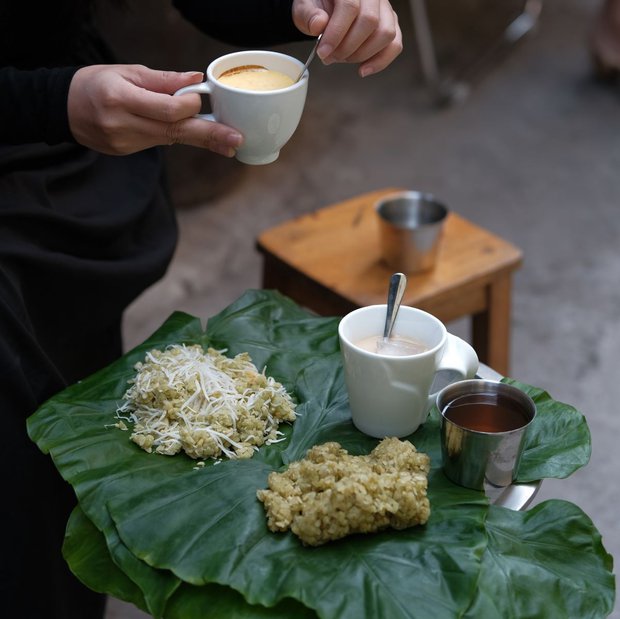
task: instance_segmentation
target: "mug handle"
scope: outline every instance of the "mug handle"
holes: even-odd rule
[[[446,370],[454,372],[456,375],[448,384],[461,380],[474,378],[479,368],[479,359],[474,349],[466,342],[460,338],[450,333],[447,333],[447,340],[443,355],[438,365],[437,372]],[[427,408],[428,412],[435,403],[439,390],[428,395]]]
[[[187,86],[180,89],[175,92],[173,96],[176,96],[188,93],[208,94],[211,95],[212,91],[211,86],[205,81],[197,84]],[[193,117],[212,122],[217,122],[213,114],[197,114]]]

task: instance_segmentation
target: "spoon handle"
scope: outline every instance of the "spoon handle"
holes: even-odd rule
[[[406,276],[402,273],[396,273],[391,276],[389,285],[387,303],[387,317],[383,335],[384,339],[388,339],[391,333],[395,319],[403,297],[407,283]]]
[[[317,36],[315,43],[306,62],[299,75],[295,81],[297,82],[301,79],[305,72],[308,68],[315,55],[317,48],[322,36],[322,33]]]

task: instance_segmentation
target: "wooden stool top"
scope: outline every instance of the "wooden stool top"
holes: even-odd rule
[[[391,270],[381,262],[377,216],[373,209],[376,201],[385,195],[400,189],[384,189],[356,197],[296,218],[265,231],[258,237],[257,249],[338,295],[353,305],[362,306],[385,302]],[[520,266],[523,253],[515,246],[484,229],[451,212],[446,220],[440,245],[435,269],[419,274],[407,274],[409,283],[402,303],[431,311],[447,322],[464,314],[462,306],[464,295],[480,295],[480,300],[474,304],[481,312],[487,305],[482,287],[492,283],[493,279]],[[465,302],[468,313],[472,310],[472,298]]]

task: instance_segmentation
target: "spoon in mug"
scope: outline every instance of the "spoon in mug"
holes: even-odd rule
[[[316,53],[317,48],[322,36],[322,33],[318,35],[318,36],[307,60],[299,75],[294,83],[298,82],[302,77],[308,68]]]
[[[386,351],[386,349],[392,346],[389,340],[394,323],[400,307],[407,283],[406,276],[402,273],[396,273],[391,276],[388,291],[386,320],[382,339],[377,341],[377,352],[380,353]]]

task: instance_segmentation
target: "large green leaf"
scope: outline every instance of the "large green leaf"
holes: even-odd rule
[[[105,593],[132,603],[144,610],[148,610],[145,600],[138,586],[113,562],[104,537],[78,506],[73,510],[68,523],[63,548],[63,554],[73,572],[90,588],[101,593]]]
[[[483,494],[455,486],[441,473],[437,410],[432,411],[427,422],[409,439],[421,450],[430,455],[433,467],[428,481],[432,512],[428,525],[398,532],[389,531],[370,536],[356,536],[318,548],[304,548],[293,535],[268,532],[262,505],[256,500],[256,489],[265,487],[268,474],[303,456],[308,447],[329,440],[337,440],[352,453],[368,453],[377,442],[359,433],[351,423],[337,339],[337,319],[314,317],[277,293],[253,290],[208,322],[206,334],[197,319],[177,312],[149,340],[109,367],[52,398],[29,421],[29,432],[42,450],[50,452],[60,472],[74,487],[82,509],[106,543],[111,561],[139,588],[138,598],[155,616],[201,618],[205,607],[220,604],[223,616],[250,616],[260,608],[296,604],[315,609],[320,617],[349,617],[374,616],[415,618],[463,616],[480,590],[493,591],[506,576],[482,569],[489,544],[488,503]],[[135,364],[147,350],[174,342],[197,343],[228,349],[230,356],[247,350],[256,364],[285,384],[299,402],[297,422],[285,430],[287,441],[264,448],[249,461],[225,461],[196,469],[186,456],[168,457],[145,453],[128,440],[128,433],[109,427]],[[551,476],[564,477],[587,461],[590,445],[585,419],[571,407],[557,403],[538,390],[539,409],[518,475],[522,481]],[[602,558],[593,572],[607,601],[614,596],[607,567]],[[574,542],[561,519],[557,521],[558,536],[565,534],[565,552],[572,553]],[[87,571],[88,562],[72,554],[74,570]],[[524,520],[513,521],[515,537],[527,530]],[[95,536],[92,527],[73,530],[73,535]],[[480,589],[481,579],[499,579],[499,583]],[[601,547],[591,551],[599,558],[606,556]],[[526,545],[538,540],[524,536]]]
[[[591,521],[577,506],[561,501],[548,501],[527,512],[515,512],[491,506],[487,520],[489,539],[483,559],[481,577],[472,605],[464,616],[468,619],[495,619],[501,616],[524,617],[579,617],[583,619],[606,616],[612,609],[614,584],[611,558],[602,547],[600,536]],[[78,507],[74,511],[69,522],[64,551],[72,568],[88,587],[133,603],[144,610],[149,610],[140,592],[126,575],[112,562],[103,536]],[[195,587],[183,583],[171,599],[166,612],[167,619],[218,619],[225,616],[230,619],[311,619],[316,614],[292,600],[286,600],[276,607],[268,608],[247,604],[241,596],[230,588],[214,585]],[[543,607],[537,591],[546,591]],[[557,527],[558,520],[564,522],[564,527]]]
[[[553,400],[548,393],[538,388],[510,379],[504,379],[503,382],[511,383],[529,395],[536,404],[537,416],[534,423],[528,428],[527,441],[518,471],[518,479],[522,482],[551,478],[564,478],[588,463],[591,453],[591,442],[590,433],[584,415],[572,406]],[[561,448],[557,450],[555,442],[549,440],[549,436],[554,436]]]
[[[576,505],[558,500],[545,501],[528,512],[517,512],[490,506],[486,525],[489,536],[489,542],[483,561],[480,582],[476,599],[465,617],[473,619],[504,617],[573,617],[581,619],[607,616],[613,607],[614,577],[611,572],[613,565],[612,558],[603,549],[600,535],[589,518]],[[537,590],[543,592],[543,599],[533,594]]]
[[[68,523],[63,553],[71,568],[84,584],[96,591],[108,594],[131,603],[155,616],[161,616],[161,612],[148,604],[139,588],[127,575],[127,571],[135,575],[138,571],[144,574],[150,569],[150,578],[166,587],[166,579],[178,580],[174,590],[167,592],[170,599],[166,609],[166,618],[171,619],[189,619],[193,617],[203,619],[239,618],[248,619],[312,619],[317,617],[314,612],[293,600],[287,600],[272,608],[249,605],[241,595],[228,587],[212,584],[199,587],[190,586],[169,575],[144,565],[136,566],[137,559],[125,554],[118,565],[110,552],[104,536],[93,524],[78,505],[74,510]]]

